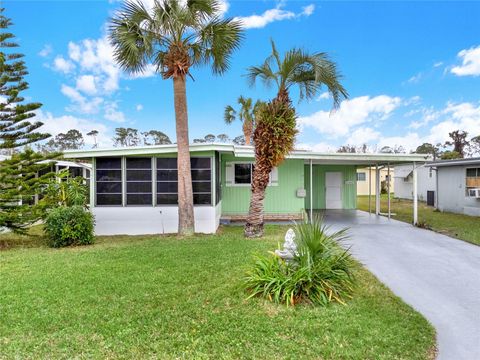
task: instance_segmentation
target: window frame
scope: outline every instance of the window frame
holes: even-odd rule
[[[124,161],[125,161],[124,167],[125,172],[125,176],[124,195],[124,207],[150,207],[154,206],[153,198],[154,184],[154,176],[153,172],[154,170],[153,161],[154,163],[153,157],[149,156],[126,156]],[[128,183],[150,183],[151,187],[151,192],[144,192],[138,193],[132,192],[128,192]],[[128,204],[128,195],[136,195],[134,194],[146,195],[150,195],[150,204]],[[150,159],[150,169],[142,168],[131,168],[129,169],[127,164],[130,159]],[[128,171],[146,171],[150,171],[150,180],[128,180]]]
[[[192,191],[193,189],[193,182],[210,182],[210,192],[193,192],[193,195],[198,194],[210,194],[209,204],[196,204],[194,199],[194,207],[213,207],[217,205],[214,202],[214,190],[213,188],[215,179],[214,178],[214,168],[215,157],[209,156],[191,156],[190,159],[209,159],[209,169],[205,168],[191,168],[191,170],[210,170],[210,180],[192,180]],[[155,187],[153,197],[154,195],[154,207],[178,207],[178,187],[176,193],[159,193],[162,194],[177,194],[177,202],[174,204],[164,204],[158,203],[158,191],[157,187],[159,182],[163,182],[167,183],[172,182],[176,182],[178,185],[178,174],[177,167],[173,168],[160,168],[160,170],[173,170],[177,172],[176,180],[157,180],[158,170],[159,170],[157,160],[160,159],[178,159],[178,157],[164,156],[154,156],[154,183]]]
[[[365,182],[366,180],[366,172],[357,172],[356,181],[359,182]],[[363,175],[364,178],[363,179],[359,179],[359,175]]]
[[[253,176],[253,170],[251,170],[250,181],[250,183],[236,183],[235,180],[235,165],[240,164],[250,164],[251,168],[254,164],[254,161],[249,161],[246,160],[242,161],[229,161],[225,163],[225,168],[229,165],[233,165],[233,182],[228,184],[225,180],[226,187],[251,187]],[[275,184],[272,181],[272,173],[275,168],[278,174],[278,167],[274,167],[269,175],[269,181],[267,185],[268,186],[278,186],[279,182],[278,179]],[[225,178],[227,176],[226,172],[225,174]]]
[[[95,207],[124,207],[124,186],[125,188],[124,179],[124,157],[120,156],[110,156],[108,157],[103,157],[95,158],[94,164],[94,168],[90,174],[90,180],[91,182],[92,172],[94,173],[94,201],[93,203]],[[110,182],[115,183],[121,183],[121,193],[104,193],[110,195],[121,195],[121,199],[120,204],[98,204],[98,199],[97,186],[98,182],[102,183],[106,183]],[[100,170],[113,170],[120,171],[120,180],[110,181],[99,181],[97,172]],[[106,158],[115,159],[120,159],[120,168],[104,168],[98,169],[98,159],[108,159]],[[102,195],[103,193],[99,194]]]

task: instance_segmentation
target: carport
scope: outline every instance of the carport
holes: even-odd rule
[[[371,154],[349,153],[331,153],[323,154],[311,152],[305,152],[297,151],[289,156],[291,158],[302,158],[305,162],[305,180],[307,195],[306,208],[311,219],[315,210],[315,198],[320,192],[324,191],[325,205],[322,210],[331,210],[348,209],[349,207],[338,205],[342,195],[341,192],[347,185],[356,185],[356,177],[347,179],[341,177],[339,170],[341,166],[360,167],[368,168],[370,172],[375,172],[376,176],[375,184],[371,184],[371,175],[369,178],[369,213],[373,213],[377,215],[385,215],[389,218],[391,217],[391,209],[390,188],[391,176],[388,177],[387,187],[388,199],[388,206],[386,214],[381,214],[380,197],[381,190],[380,173],[381,169],[387,168],[390,176],[390,170],[392,166],[402,164],[411,164],[413,175],[413,225],[418,223],[417,171],[417,166],[426,162],[428,155],[420,154]],[[373,208],[371,201],[372,187],[375,187],[375,204]],[[321,181],[322,186],[315,188],[315,184]],[[314,171],[324,167],[325,171]],[[324,177],[319,180],[319,174]]]

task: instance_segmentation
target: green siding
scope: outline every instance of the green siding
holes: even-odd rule
[[[265,214],[299,214],[304,212],[304,199],[296,196],[297,189],[304,187],[304,160],[286,160],[278,167],[278,185],[267,187],[264,204]],[[251,162],[252,158],[238,158],[231,155],[222,154],[221,164],[222,176],[222,215],[243,215],[248,213],[250,198],[250,186],[226,186],[226,162],[233,162],[244,161]]]
[[[352,165],[313,165],[313,209],[326,209],[325,196],[325,172],[340,172],[343,174],[342,193],[342,201],[344,209],[356,209],[356,166]],[[304,165],[305,177],[305,188],[307,191],[307,195],[305,199],[305,208],[310,209],[310,165]]]

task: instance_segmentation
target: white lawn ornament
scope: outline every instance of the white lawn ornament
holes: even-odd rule
[[[295,238],[296,236],[294,230],[290,228],[286,233],[285,236],[285,241],[283,245],[283,250],[275,250],[275,254],[285,260],[291,260],[298,254],[297,251],[297,245],[295,242]]]

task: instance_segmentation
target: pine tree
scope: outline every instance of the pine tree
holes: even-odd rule
[[[52,174],[46,174],[42,176],[37,175],[41,169],[50,166],[45,164],[39,164],[39,161],[47,159],[43,156],[31,150],[29,145],[48,138],[50,134],[44,134],[37,131],[44,123],[36,121],[32,123],[31,119],[36,116],[35,111],[41,107],[41,103],[25,103],[25,99],[21,96],[21,92],[28,89],[28,84],[24,79],[28,72],[22,55],[14,51],[18,44],[14,42],[14,35],[7,30],[12,24],[11,20],[4,16],[4,8],[0,8],[0,149],[10,154],[11,158],[0,162],[0,227],[5,227],[18,232],[24,232],[28,226],[40,219],[42,212],[41,206],[34,204],[34,197],[39,194],[42,186]],[[54,157],[53,153],[49,158]]]

